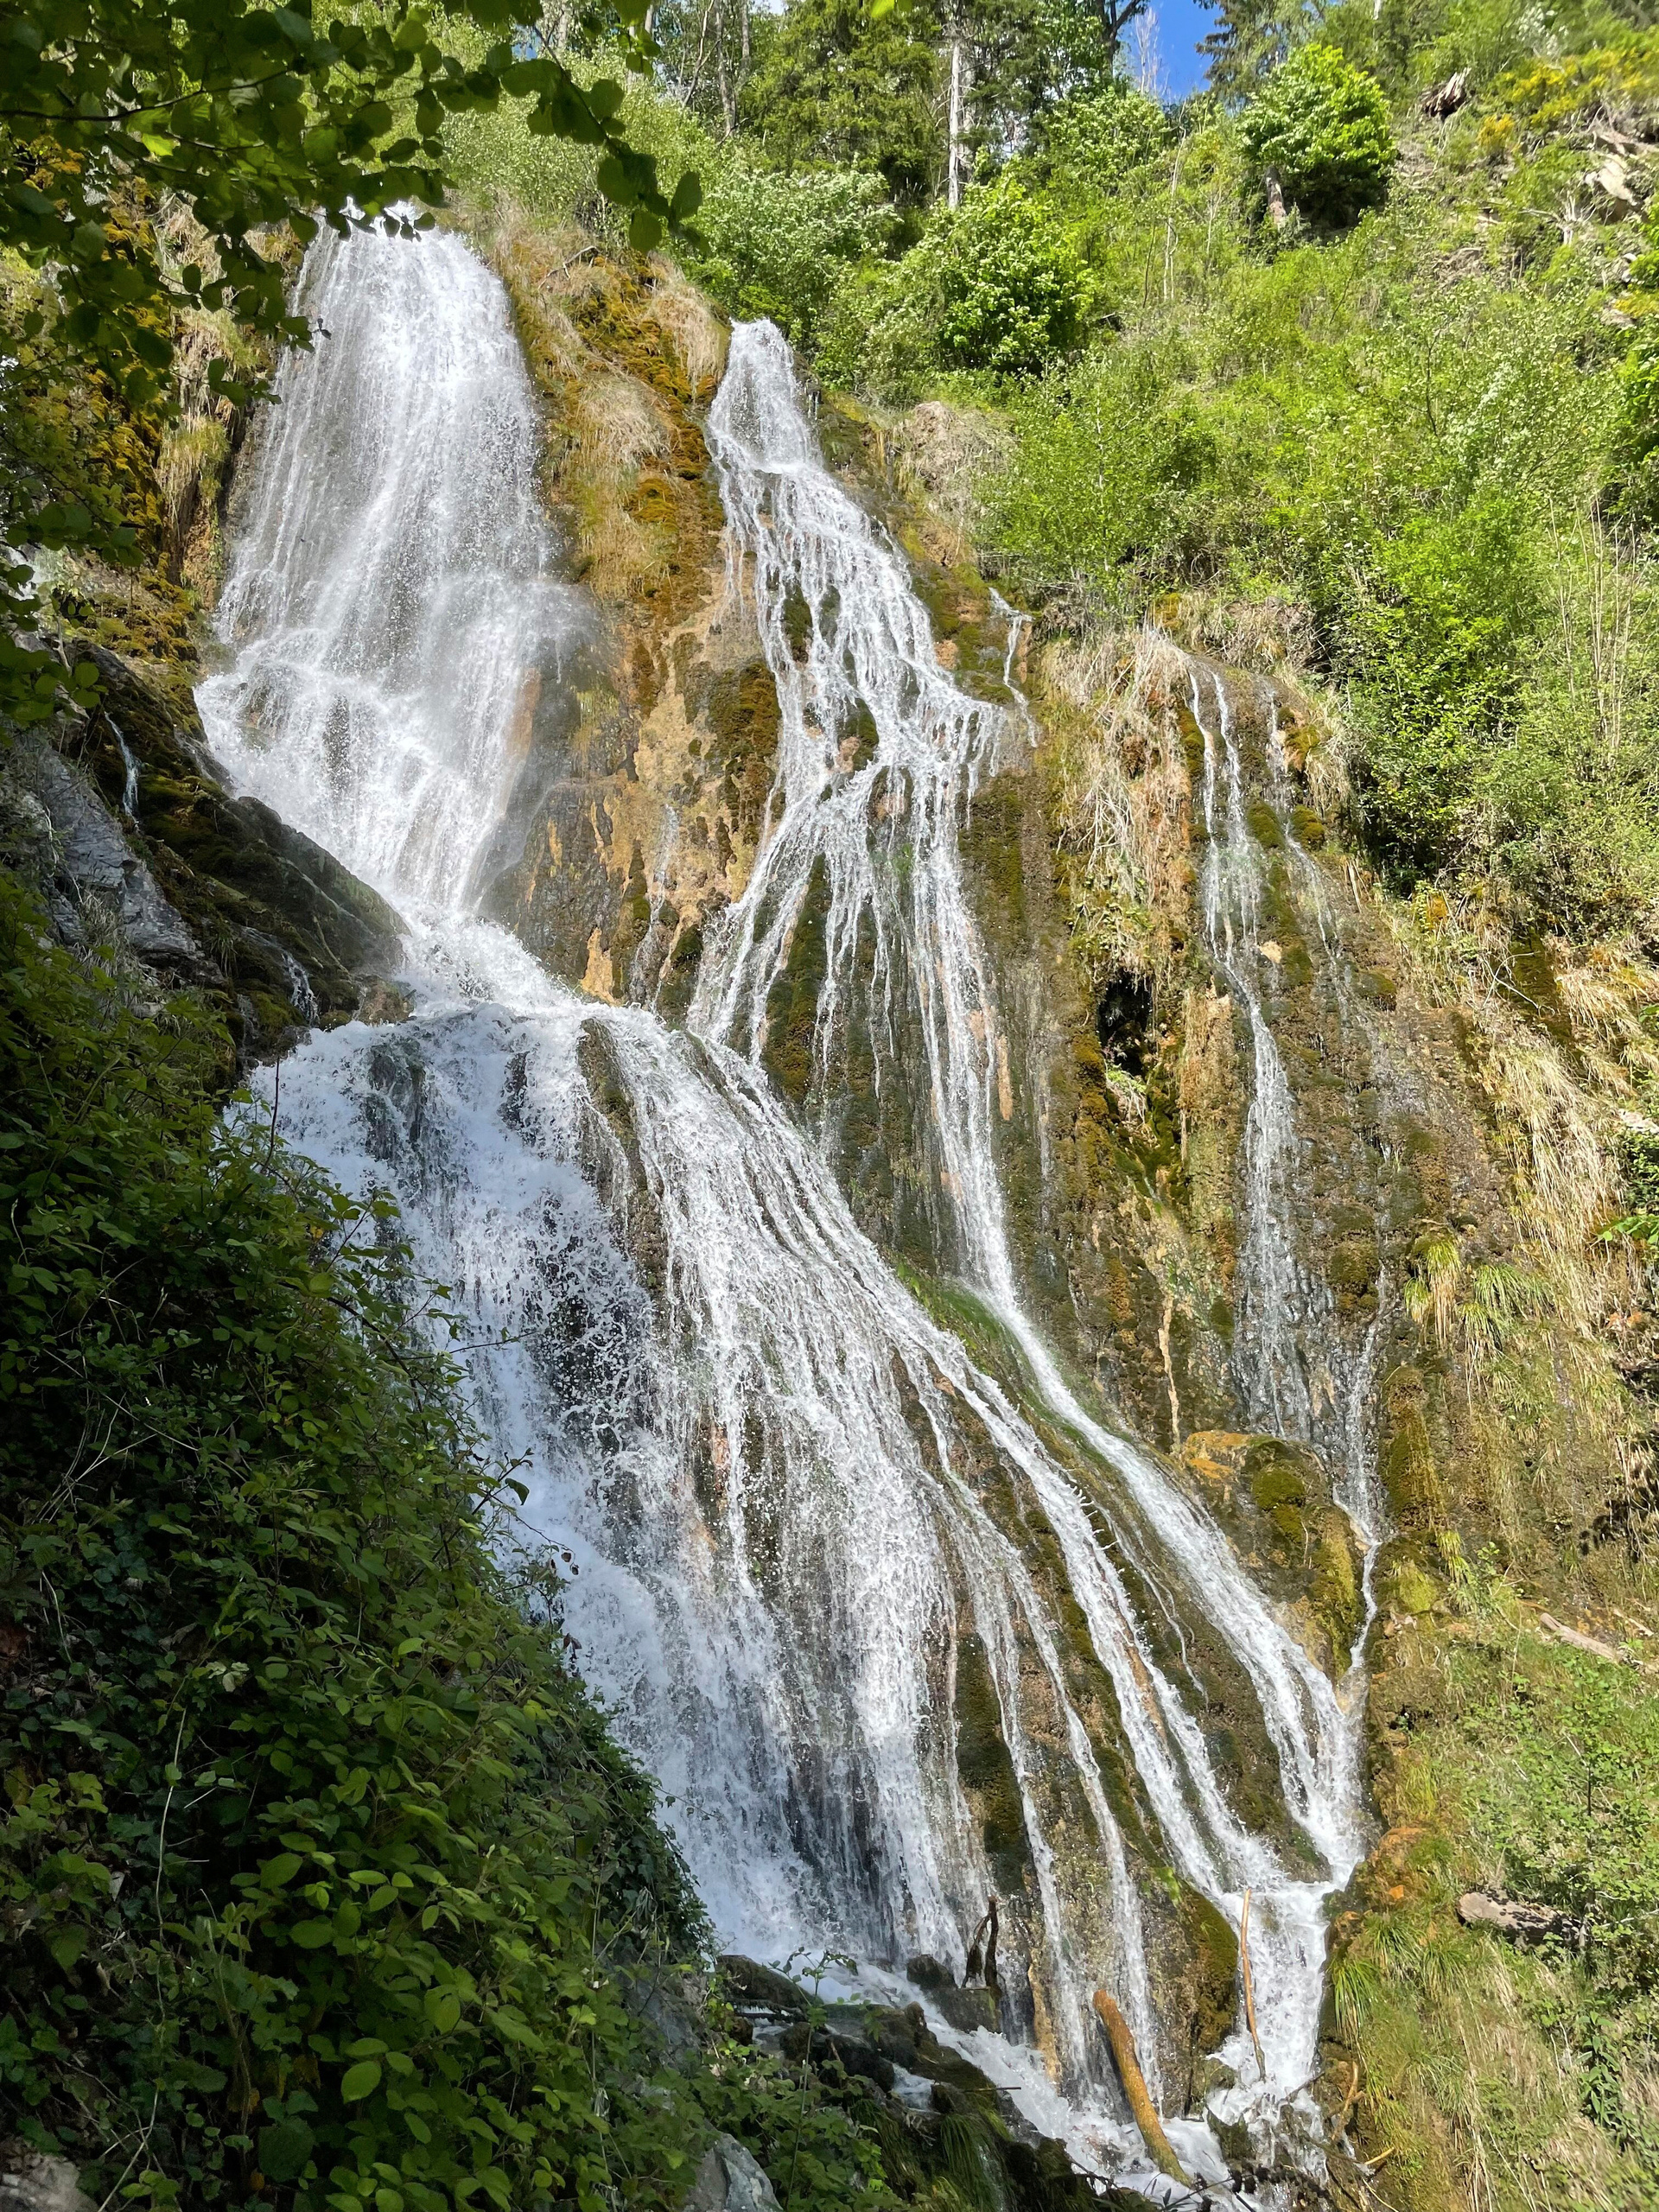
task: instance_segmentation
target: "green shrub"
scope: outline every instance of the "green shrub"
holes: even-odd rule
[[[1163,109],[1122,78],[1115,78],[1099,90],[1069,99],[1054,109],[1045,121],[1045,150],[1052,174],[1103,190],[1110,189],[1134,170],[1159,156],[1168,145],[1172,131]]]
[[[699,280],[734,313],[742,317],[769,316],[795,344],[810,349],[833,294],[850,270],[885,245],[896,220],[881,177],[868,171],[827,169],[786,175],[737,159],[728,162],[710,183],[697,221],[704,248],[688,265]]]
[[[1384,96],[1375,79],[1325,44],[1300,48],[1271,78],[1246,112],[1243,127],[1246,149],[1259,171],[1277,175],[1285,194],[1312,221],[1342,226],[1384,198],[1396,153]]]
[[[1034,373],[1077,340],[1085,306],[1085,274],[1069,243],[1014,176],[973,191],[918,252],[936,257],[943,310],[938,333],[940,354],[952,366],[1017,376]]]

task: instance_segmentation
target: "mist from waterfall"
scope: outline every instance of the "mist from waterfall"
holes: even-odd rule
[[[534,490],[537,416],[499,284],[453,234],[404,243],[360,234],[312,249],[302,297],[333,335],[289,359],[244,488],[220,625],[228,663],[200,691],[210,744],[233,779],[285,813],[401,908],[411,1019],[315,1034],[282,1065],[279,1118],[289,1137],[351,1188],[392,1193],[420,1275],[448,1283],[474,1330],[469,1387],[495,1449],[529,1464],[528,1528],[575,1554],[563,1612],[620,1731],[674,1800],[670,1815],[723,1941],[764,1956],[846,1947],[888,1986],[910,1953],[930,1951],[957,1970],[995,1873],[957,1758],[957,1705],[969,1680],[987,1682],[1013,1774],[1032,1879],[1005,1935],[1013,2031],[1046,2048],[1075,2141],[1133,2152],[1089,2003],[1097,1986],[1117,1994],[1158,2084],[1161,2035],[1147,1954],[1159,1852],[1234,1921],[1249,1887],[1264,2082],[1241,2023],[1224,2053],[1239,2075],[1227,2109],[1268,2113],[1313,2072],[1326,1898],[1362,1851],[1353,1718],[1236,1562],[1222,1533],[1159,1462],[1084,1406],[1023,1311],[991,1139],[1000,1033],[992,976],[964,894],[957,836],[976,783],[1024,731],[948,678],[898,554],[823,467],[782,340],[768,325],[740,326],[711,429],[730,525],[734,587],[752,594],[784,713],[768,836],[750,887],[708,956],[687,1033],[565,988],[472,904],[525,747],[528,718],[592,626],[581,596],[556,582]],[[773,1095],[759,1064],[767,995],[815,868],[831,888],[821,1049],[861,988],[920,1026],[939,1162],[963,1275],[1018,1345],[1028,1373],[1022,1404],[928,1315],[855,1222],[817,1136]],[[1159,1663],[1157,1634],[1190,1611],[1221,1638],[1260,1707],[1295,1844],[1251,1829],[1213,1761],[1198,1678]],[[1057,2124],[1035,2060],[1000,2046],[993,2069]],[[1033,1543],[1053,1541],[1087,1643],[1031,1564]],[[790,653],[783,607],[792,591],[812,614],[805,658]],[[874,720],[874,750],[857,766],[842,743],[855,706]],[[1132,1826],[1109,1770],[1120,1742],[1134,1772]]]

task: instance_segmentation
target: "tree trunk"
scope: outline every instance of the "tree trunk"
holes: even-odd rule
[[[737,124],[736,99],[728,54],[728,29],[726,0],[719,0],[715,22],[715,54],[718,87],[726,134],[728,138],[734,135]]]
[[[1119,2007],[1105,1990],[1095,1992],[1093,2005],[1104,2027],[1116,2065],[1133,2118],[1153,2161],[1161,2173],[1183,2183],[1191,2183],[1166,2137],[1139,2063],[1133,2034]]]
[[[953,27],[951,35],[947,183],[947,205],[953,211],[959,206],[966,175],[967,163],[965,107],[969,80],[969,65],[965,41],[959,28]]]

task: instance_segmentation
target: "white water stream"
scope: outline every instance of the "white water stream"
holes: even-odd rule
[[[730,524],[734,586],[752,593],[784,712],[768,843],[702,974],[690,1028],[583,1000],[471,908],[536,702],[588,626],[580,597],[555,582],[533,491],[536,414],[498,285],[455,237],[323,239],[307,260],[303,302],[334,335],[283,365],[280,406],[251,461],[222,620],[228,664],[200,693],[211,743],[226,768],[400,906],[413,1018],[315,1035],[282,1069],[283,1127],[348,1185],[391,1190],[422,1273],[448,1282],[498,1345],[471,1363],[480,1409],[499,1448],[533,1462],[532,1522],[577,1555],[565,1616],[620,1730],[676,1801],[671,1816],[722,1938],[765,1957],[843,1945],[890,1983],[908,1954],[929,1950],[957,1969],[995,1876],[957,1745],[976,1681],[994,1700],[1030,1878],[1004,1927],[1005,2023],[1049,2055],[974,2037],[1040,2120],[1098,2158],[1133,2153],[1089,2000],[1098,1986],[1117,1994],[1158,2084],[1164,2035],[1152,1972],[1160,1857],[1236,1923],[1248,1886],[1264,2081],[1241,2024],[1224,2049],[1239,2080],[1217,2108],[1268,2121],[1313,2073],[1326,1898],[1363,1850],[1352,1718],[1170,1472],[1079,1402],[1021,1308],[991,1138],[999,1033],[992,977],[967,903],[956,839],[976,779],[1027,734],[1014,716],[967,696],[938,666],[926,617],[891,545],[821,467],[783,342],[768,325],[741,327],[710,429]],[[880,1079],[899,1079],[898,1032],[918,1020],[940,1171],[963,1275],[1023,1355],[1033,1421],[915,1301],[854,1220],[819,1146],[772,1093],[758,1065],[767,995],[816,868],[830,893],[820,1053],[872,979],[891,1019],[874,1041]],[[1157,1657],[1183,1618],[1206,1624],[1256,1705],[1289,1821],[1277,1838],[1251,1830],[1214,1759],[1198,1675]],[[791,590],[812,615],[801,661],[785,634]],[[860,702],[876,735],[862,766],[843,740]],[[1056,1606],[1054,1556],[1081,1616]]]

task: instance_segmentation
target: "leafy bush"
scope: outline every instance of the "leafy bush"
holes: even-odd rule
[[[966,194],[961,207],[918,251],[935,257],[943,307],[938,340],[943,359],[954,366],[1012,375],[1033,374],[1077,339],[1085,304],[1084,273],[1070,245],[1014,176]]]
[[[705,245],[689,265],[702,283],[740,317],[769,316],[798,346],[811,347],[832,296],[850,269],[881,249],[896,221],[881,177],[868,171],[826,169],[786,176],[738,159],[726,163],[706,193],[698,226]]]
[[[1170,125],[1162,108],[1122,78],[1114,78],[1099,90],[1069,99],[1054,109],[1046,120],[1045,151],[1051,171],[1103,190],[1113,188],[1132,171],[1163,153],[1170,140]]]
[[[1274,74],[1246,113],[1243,127],[1245,147],[1259,170],[1277,175],[1285,194],[1312,221],[1344,225],[1384,198],[1396,153],[1384,96],[1375,79],[1325,44],[1301,48]]]
[[[1513,700],[1518,676],[1516,647],[1529,633],[1536,607],[1536,581],[1529,571],[1527,547],[1514,504],[1497,496],[1450,517],[1416,518],[1374,546],[1370,571],[1351,597],[1344,620],[1345,658],[1363,689],[1368,741],[1361,770],[1361,810],[1367,830],[1396,871],[1409,878],[1458,849],[1467,816],[1482,802],[1485,753]]]

